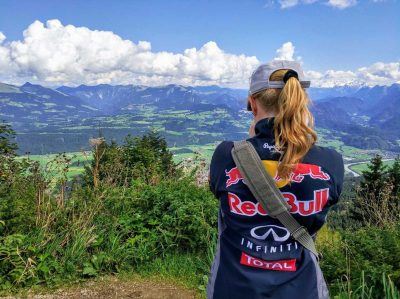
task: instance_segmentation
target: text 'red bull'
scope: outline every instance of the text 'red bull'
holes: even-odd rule
[[[299,214],[303,216],[308,216],[320,212],[328,202],[329,194],[329,188],[325,188],[323,189],[315,190],[314,195],[312,200],[304,201],[299,201],[293,193],[287,192],[282,192],[282,194],[285,199],[290,206],[290,213]],[[268,214],[259,203],[255,203],[251,201],[242,201],[235,193],[228,192],[228,199],[230,211],[235,214],[247,216],[253,216],[257,214],[264,216]]]
[[[302,182],[305,176],[309,176],[314,179],[329,180],[330,178],[329,174],[321,170],[321,166],[316,165],[312,164],[299,163],[295,169],[290,176],[290,181],[298,183]],[[225,170],[226,175],[228,178],[226,181],[226,187],[236,184],[241,180],[244,180],[238,168],[235,167],[230,170]],[[273,178],[278,181],[282,179],[277,175]]]

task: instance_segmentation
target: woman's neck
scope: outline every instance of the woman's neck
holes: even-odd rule
[[[254,118],[254,123],[256,123],[260,120],[266,118],[275,117],[276,114],[274,112],[270,111],[269,112],[259,111],[261,113],[257,113],[256,117],[255,115]]]

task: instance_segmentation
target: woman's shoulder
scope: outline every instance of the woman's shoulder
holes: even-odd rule
[[[214,154],[229,155],[233,147],[234,143],[233,141],[221,141],[217,146],[214,152]]]
[[[310,154],[315,158],[319,158],[324,160],[327,162],[335,162],[335,163],[339,162],[343,162],[343,158],[342,154],[338,152],[335,148],[323,146],[315,144],[311,147],[309,155]]]
[[[344,172],[344,164],[343,155],[333,148],[314,144],[311,148],[307,154],[304,160],[305,164],[306,163],[316,164],[322,167],[335,177],[337,182],[343,180]]]
[[[216,165],[221,166],[231,159],[233,159],[231,153],[234,143],[233,141],[223,141],[217,145],[212,156],[211,163],[211,165]]]
[[[231,153],[232,148],[234,143],[231,141],[223,141],[219,144],[218,144],[212,156],[210,167],[210,190],[217,196],[217,186],[223,186],[226,175],[225,171],[233,167],[233,159]]]

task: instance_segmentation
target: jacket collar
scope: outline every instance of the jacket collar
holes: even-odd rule
[[[267,117],[269,118],[264,118],[258,121],[255,126],[255,131],[256,137],[267,137],[274,138],[274,134],[273,130],[274,122],[275,117]]]

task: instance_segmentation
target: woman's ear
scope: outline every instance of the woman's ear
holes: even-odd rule
[[[257,106],[256,101],[253,97],[249,96],[248,100],[250,104],[251,110],[254,116],[258,115],[257,114],[258,109]]]

